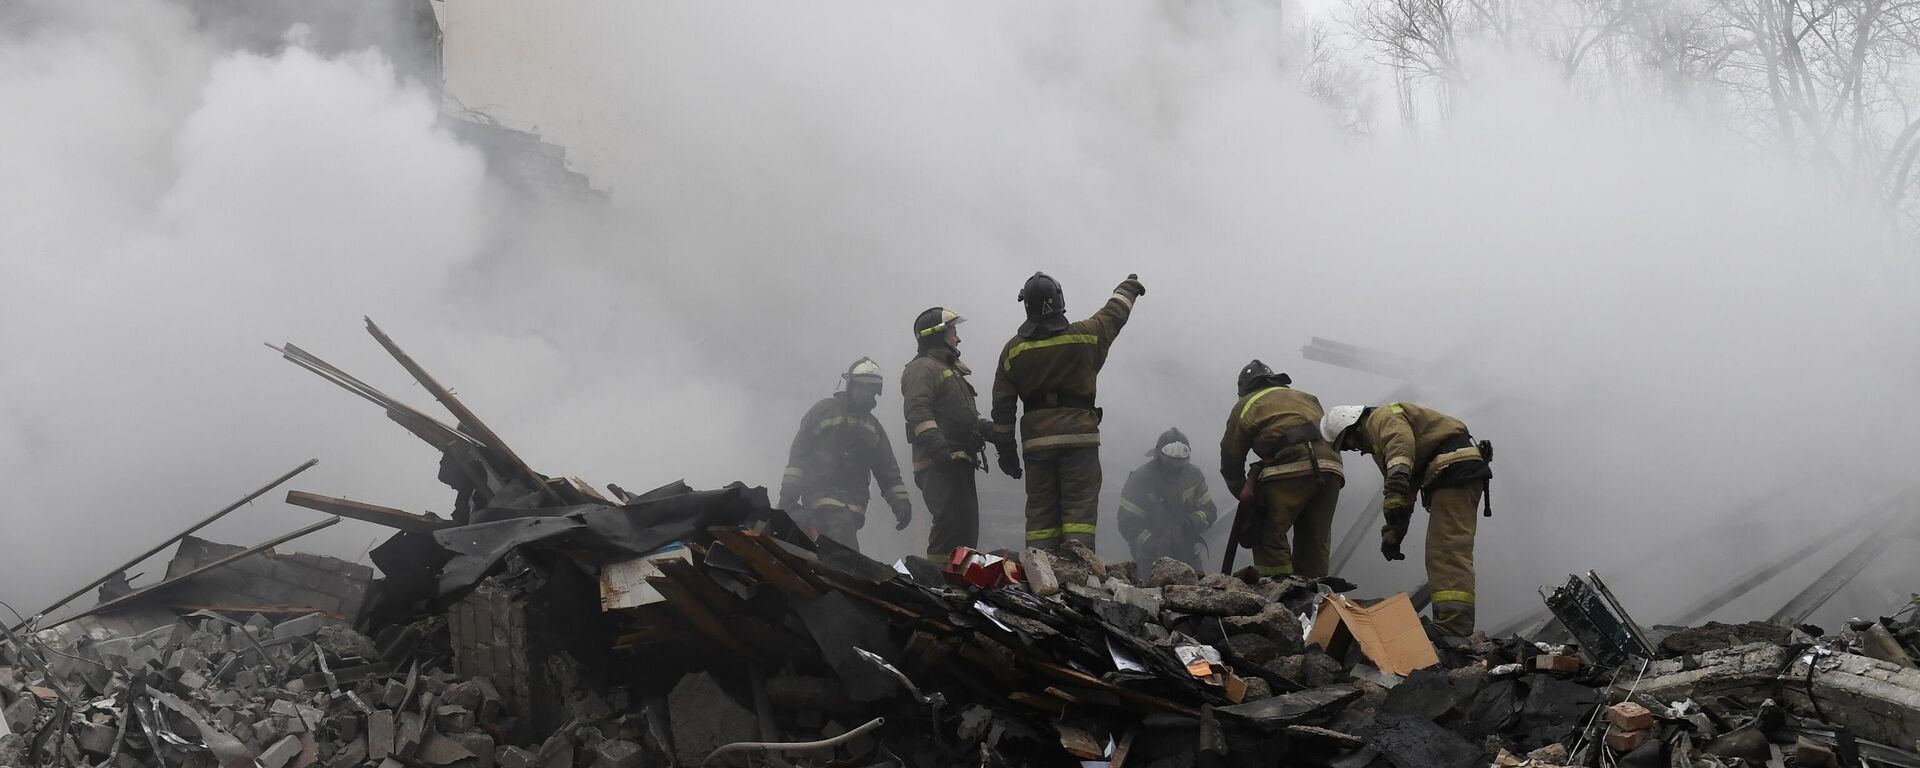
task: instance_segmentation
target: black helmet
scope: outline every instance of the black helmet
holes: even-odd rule
[[[1027,321],[1019,328],[1019,334],[1025,338],[1039,338],[1054,335],[1065,330],[1068,324],[1064,316],[1064,298],[1062,289],[1057,280],[1042,272],[1037,272],[1026,281],[1017,297],[1025,306]]]
[[[1276,373],[1269,367],[1258,359],[1254,359],[1240,371],[1237,382],[1239,396],[1243,397],[1260,389],[1276,386],[1290,386],[1291,380],[1286,373]]]
[[[921,348],[926,348],[931,342],[944,346],[944,333],[948,327],[964,322],[965,318],[952,311],[942,307],[932,307],[919,314],[914,323],[914,331]]]

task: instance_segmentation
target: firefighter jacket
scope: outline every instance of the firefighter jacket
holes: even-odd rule
[[[911,435],[915,472],[923,470],[935,461],[947,460],[951,453],[961,451],[977,457],[984,443],[977,405],[977,394],[967,377],[972,371],[959,360],[957,351],[941,346],[924,350],[905,366],[901,381],[907,434]]]
[[[1314,395],[1284,386],[1272,386],[1258,389],[1240,398],[1231,411],[1221,442],[1221,471],[1230,488],[1240,489],[1245,481],[1244,460],[1251,449],[1265,465],[1258,478],[1262,481],[1313,475],[1316,465],[1319,471],[1344,476],[1338,452],[1319,436],[1318,425],[1323,413],[1321,404]]]
[[[1384,476],[1391,475],[1397,467],[1405,467],[1419,489],[1433,487],[1446,470],[1462,462],[1484,460],[1462,421],[1430,408],[1410,403],[1394,403],[1370,409],[1353,428],[1358,431],[1361,452],[1372,455]],[[1482,468],[1474,467],[1473,479],[1477,479]]]
[[[1026,452],[1075,447],[1099,446],[1099,413],[1096,408],[1097,376],[1107,358],[1112,344],[1129,318],[1134,300],[1117,291],[1097,313],[1085,320],[1069,324],[1064,330],[1044,338],[1030,339],[1016,336],[1007,342],[996,365],[991,410],[996,445],[1006,445],[1012,441],[1016,411],[1024,405],[1025,413],[1020,422],[1021,448]]]
[[[847,393],[842,392],[817,402],[805,415],[793,440],[781,490],[781,498],[799,497],[809,508],[828,503],[862,513],[869,499],[869,475],[877,482],[890,502],[909,499],[891,443],[877,418],[870,412],[854,412],[849,406]]]
[[[1152,459],[1129,474],[1122,491],[1118,516],[1119,528],[1124,538],[1135,547],[1142,545],[1141,534],[1145,533],[1156,540],[1164,536],[1192,550],[1200,540],[1199,534],[1210,528],[1217,519],[1217,509],[1210,496],[1205,476],[1201,469],[1188,462],[1171,465],[1158,459]],[[1188,528],[1188,519],[1196,520],[1198,525]]]

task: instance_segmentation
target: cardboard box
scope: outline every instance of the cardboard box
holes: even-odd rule
[[[1346,664],[1356,661],[1351,654],[1358,653],[1380,670],[1403,677],[1415,670],[1438,665],[1439,659],[1406,593],[1400,593],[1369,606],[1363,606],[1341,595],[1330,595],[1324,598],[1307,642]]]

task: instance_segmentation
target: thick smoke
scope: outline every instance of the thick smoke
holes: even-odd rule
[[[1458,415],[1500,446],[1494,507],[1478,545],[1484,624],[1530,610],[1533,586],[1597,567],[1648,620],[1906,486],[1900,438],[1917,424],[1896,396],[1912,373],[1910,273],[1878,223],[1793,169],[1691,117],[1650,106],[1627,115],[1586,105],[1531,63],[1485,53],[1449,127],[1411,139],[1352,140],[1297,84],[1298,35],[1266,5],[1145,3],[761,6],[526,4],[477,0],[445,6],[448,98],[563,145],[611,199],[604,207],[553,211],[489,185],[480,156],[445,132],[427,89],[395,76],[380,53],[233,52],[204,38],[184,12],[163,3],[25,5],[0,41],[0,103],[28,105],[0,123],[5,281],[0,458],[14,482],[8,553],[24,573],[4,597],[34,602],[309,456],[324,463],[293,487],[445,512],[431,452],[362,404],[279,361],[257,342],[291,340],[419,405],[431,405],[357,328],[369,313],[541,469],[639,489],[667,481],[776,483],[797,417],[861,354],[896,372],[912,354],[907,325],[927,305],[958,308],[984,409],[993,354],[1019,321],[1014,291],[1037,268],[1066,283],[1070,315],[1088,314],[1129,271],[1150,286],[1103,377],[1108,494],[1165,426],[1186,429],[1210,469],[1239,365],[1260,356],[1330,404],[1379,401],[1403,383],[1301,360],[1297,349],[1316,335],[1431,361],[1417,398]],[[1374,593],[1417,585],[1420,562],[1380,563],[1370,535],[1349,574]],[[1371,461],[1350,453],[1340,531],[1378,490]],[[312,514],[265,503],[229,528],[236,540],[295,525]],[[919,549],[927,523],[897,538],[878,514],[863,538],[881,556]],[[314,544],[353,558],[382,531],[350,523]],[[981,480],[998,520],[1013,521],[1018,486],[997,474]],[[896,375],[879,407],[888,426],[900,423]],[[985,543],[1012,546],[1019,532],[1002,524]],[[1110,529],[1102,551],[1125,555]]]

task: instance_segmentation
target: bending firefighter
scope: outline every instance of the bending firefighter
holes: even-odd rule
[[[1239,399],[1234,406],[1221,441],[1221,471],[1230,488],[1237,489],[1240,503],[1222,570],[1230,566],[1236,545],[1252,547],[1256,569],[1263,576],[1301,575],[1307,577],[1328,576],[1333,516],[1344,478],[1338,452],[1321,439],[1319,423],[1323,414],[1319,401],[1311,394],[1290,388],[1290,378],[1253,359],[1238,375]],[[1259,459],[1244,469],[1241,463],[1250,449]]]
[[[907,364],[902,379],[906,427],[912,440],[914,477],[933,520],[927,550],[929,558],[943,563],[957,546],[973,547],[978,544],[979,512],[974,470],[985,467],[982,449],[992,426],[978,415],[976,391],[966,378],[972,371],[959,360],[959,325],[965,319],[950,310],[935,306],[919,314],[913,325],[919,354]]]
[[[1217,510],[1211,498],[1204,472],[1191,464],[1191,443],[1178,429],[1169,429],[1159,437],[1154,449],[1148,452],[1149,461],[1130,473],[1121,493],[1118,520],[1119,530],[1129,544],[1133,559],[1142,573],[1150,569],[1153,562],[1161,557],[1173,558],[1204,572],[1201,556],[1204,536],[1217,519]]]
[[[1415,483],[1430,514],[1425,550],[1425,567],[1432,598],[1433,624],[1445,634],[1469,636],[1474,630],[1475,609],[1473,553],[1477,522],[1475,508],[1480,505],[1490,477],[1491,444],[1483,441],[1476,445],[1462,421],[1425,406],[1397,402],[1383,407],[1341,406],[1328,410],[1319,427],[1324,438],[1342,449],[1372,455],[1384,476],[1382,552],[1389,561],[1405,559],[1400,548],[1409,531]]]
[[[781,486],[779,508],[792,512],[813,537],[825,536],[858,551],[857,531],[864,526],[866,506],[869,500],[869,474],[880,485],[900,529],[905,529],[911,518],[911,504],[890,441],[872,411],[882,390],[882,377],[876,362],[863,357],[842,374],[846,388],[815,404],[803,418],[791,445],[789,460]]]
[[[1016,412],[1025,408],[1020,423],[1020,452],[1026,458],[1026,544],[1031,547],[1053,549],[1070,540],[1094,549],[1102,474],[1099,456],[1101,410],[1096,406],[1097,376],[1144,286],[1132,274],[1118,286],[1099,311],[1085,321],[1067,322],[1061,286],[1051,277],[1038,272],[1028,279],[1017,299],[1025,304],[1027,319],[1004,347],[996,367],[992,401],[993,428],[1002,469],[1012,476],[1021,477],[1020,457],[1011,450]]]

